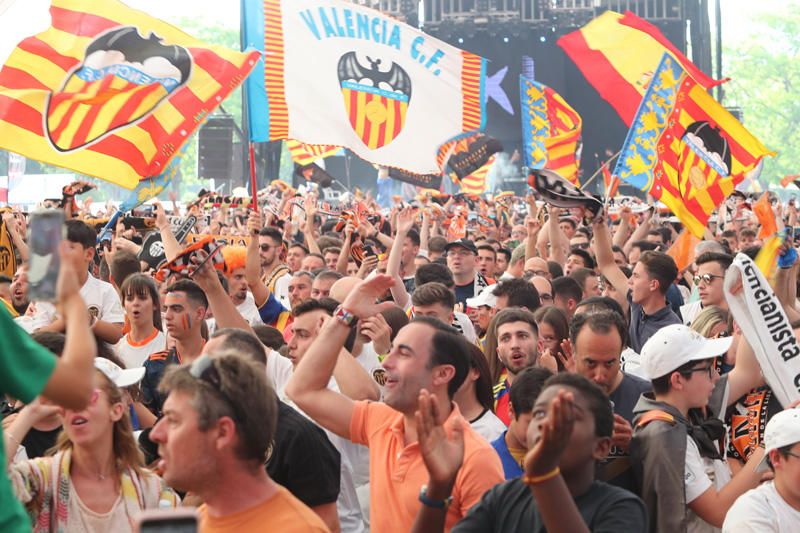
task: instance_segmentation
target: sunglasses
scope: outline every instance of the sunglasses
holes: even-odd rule
[[[237,406],[225,392],[222,387],[220,374],[211,357],[207,355],[202,355],[192,363],[189,370],[191,376],[198,380],[207,384],[229,405],[232,411],[234,419],[238,421],[242,420]]]
[[[572,246],[574,248],[579,248],[583,250],[586,250],[590,248],[590,243],[586,242],[581,242],[583,243],[578,243]]]
[[[260,245],[259,246],[260,250],[266,252],[275,247],[267,244],[262,244]]]
[[[698,285],[702,282],[705,284],[711,284],[714,279],[721,279],[725,277],[723,276],[711,274],[707,273],[702,275],[697,275],[693,277],[694,285]]]

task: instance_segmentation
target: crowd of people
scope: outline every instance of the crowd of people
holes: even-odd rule
[[[800,409],[780,403],[763,376],[754,338],[736,320],[729,300],[746,289],[731,268],[738,254],[754,259],[762,246],[756,218],[745,195],[730,196],[688,258],[673,252],[682,225],[639,202],[619,203],[592,217],[581,208],[562,208],[528,197],[421,194],[382,210],[368,193],[334,209],[319,200],[312,188],[303,195],[273,183],[256,204],[203,196],[189,206],[155,204],[152,218],[121,217],[110,240],[97,239],[102,222],[78,208],[66,188],[67,216],[56,302],[30,301],[28,278],[27,214],[7,208],[2,216],[20,266],[0,281],[0,385],[6,474],[0,478],[0,531],[134,531],[144,511],[195,506],[201,531],[487,532],[514,531],[792,532],[800,530]],[[776,220],[788,229],[771,286],[793,328],[800,328],[797,294],[796,207],[775,202]],[[167,261],[158,266],[143,260],[151,233],[160,236]],[[191,214],[198,219],[191,242],[178,240],[174,229]]]

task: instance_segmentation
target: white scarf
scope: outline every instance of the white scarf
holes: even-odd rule
[[[800,398],[800,347],[781,304],[768,282],[752,260],[741,252],[735,258],[733,263],[726,273],[724,283],[725,297],[735,320],[753,349],[765,379],[781,404],[785,406]],[[737,271],[741,276],[743,290],[735,296],[730,293],[730,288],[738,278]]]

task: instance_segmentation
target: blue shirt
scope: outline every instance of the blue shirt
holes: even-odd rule
[[[525,473],[518,463],[511,454],[506,443],[506,436],[507,430],[502,435],[495,440],[491,444],[500,457],[503,468],[505,479],[510,480],[521,476]]]

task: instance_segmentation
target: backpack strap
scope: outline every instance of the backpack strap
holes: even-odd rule
[[[636,425],[637,428],[641,428],[654,421],[662,421],[673,425],[677,423],[674,416],[662,410],[655,409],[647,412],[641,416]]]

